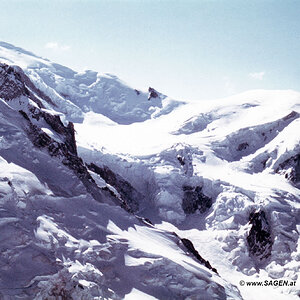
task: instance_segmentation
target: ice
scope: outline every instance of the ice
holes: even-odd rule
[[[197,102],[179,102],[155,91],[157,97],[151,97],[151,91],[138,91],[130,87],[115,75],[88,70],[78,72],[40,57],[20,48],[0,42],[0,61],[21,67],[36,88],[29,89],[37,100],[30,99],[25,95],[6,101],[0,98],[0,238],[1,250],[0,275],[0,299],[57,299],[64,296],[73,299],[200,299],[296,299],[300,287],[249,287],[240,285],[240,281],[267,280],[273,279],[298,280],[300,264],[299,233],[299,188],[296,157],[299,153],[299,133],[300,94],[295,91],[277,91],[255,90],[218,100]],[[58,145],[66,143],[64,133],[58,132],[42,118],[37,118],[33,111],[58,116],[64,126],[74,123],[78,156],[77,164],[82,159],[81,171],[91,163],[103,168],[107,166],[115,174],[139,193],[138,210],[133,214],[118,206],[121,194],[98,174],[90,171],[78,175],[62,154],[54,155],[43,145],[35,146],[30,131],[33,125]],[[263,261],[251,254],[248,237],[252,228],[251,215],[263,211],[265,219],[259,226],[262,231],[271,229],[272,248],[270,256]],[[181,238],[189,239],[197,252],[217,270],[218,275],[201,263],[183,244]],[[183,205],[188,193],[192,201],[212,201],[202,208],[198,206],[187,212]],[[102,195],[100,200],[93,195],[96,190]],[[289,174],[296,174],[293,182]],[[38,90],[52,100],[47,100]],[[16,72],[21,69],[13,67]]]
[[[148,295],[134,288],[133,288],[131,292],[125,296],[124,300],[133,300],[137,299],[146,300],[156,299],[157,298]]]

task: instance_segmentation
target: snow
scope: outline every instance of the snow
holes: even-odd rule
[[[224,269],[223,278],[231,278],[230,282],[238,286],[244,299],[253,299],[248,287],[239,287],[239,281],[263,280],[273,278],[293,278],[300,266],[297,258],[296,267],[287,265],[295,257],[294,250],[298,242],[299,233],[296,229],[296,218],[300,196],[299,190],[274,171],[279,164],[299,152],[299,127],[299,119],[297,114],[291,118],[286,117],[293,111],[299,112],[299,93],[291,91],[250,91],[241,95],[219,100],[214,103],[189,103],[177,108],[170,114],[143,122],[124,126],[116,124],[101,124],[102,130],[95,135],[88,114],[83,123],[76,125],[79,153],[88,161],[101,162],[114,167],[114,171],[122,174],[133,183],[141,176],[132,176],[127,173],[136,173],[138,168],[144,168],[147,172],[151,171],[151,175],[147,174],[152,186],[148,193],[154,207],[158,208],[157,212],[160,218],[175,225],[172,230],[181,236],[190,238],[210,262],[219,261],[215,266],[218,270]],[[249,257],[245,240],[249,213],[259,207],[264,207],[268,211],[276,210],[270,216],[275,227],[273,233],[279,235],[273,246],[274,261],[267,265],[265,274],[257,273],[257,268]],[[196,219],[185,216],[181,208],[182,193],[177,188],[186,181],[186,170],[175,160],[180,151],[175,148],[171,152],[173,145],[183,144],[189,149],[200,149],[191,151],[192,163],[192,171],[189,181],[202,185],[206,194],[214,197],[213,207],[206,216],[197,215],[200,220],[193,223],[194,234],[189,235],[190,230],[178,230]],[[264,295],[271,295],[275,299],[292,298],[298,289],[266,287],[263,291],[262,287],[250,288],[263,299]],[[271,153],[276,146],[276,156],[271,156],[273,163],[267,163],[266,169],[252,173],[253,168],[258,165],[252,157],[259,157],[260,153]],[[238,155],[227,147],[236,147],[243,142],[253,143],[252,150]],[[287,210],[286,214],[292,221],[287,225],[287,221],[279,220],[275,216]],[[210,242],[205,242],[207,249],[203,248],[203,242],[196,243],[200,236],[211,236]],[[275,132],[266,141],[258,135],[271,129]],[[89,149],[99,149],[104,155],[89,154]],[[143,213],[152,220],[157,218],[145,208]],[[225,253],[212,252],[212,249],[226,249]],[[118,160],[114,156],[124,157],[126,161]],[[224,148],[216,153],[216,145]],[[289,250],[281,244],[290,243]],[[280,195],[285,198],[284,202],[279,200]],[[135,157],[136,164],[129,163]],[[207,230],[203,231],[203,222]],[[224,259],[229,263],[224,265]],[[115,153],[110,155],[103,153]]]
[[[281,164],[299,153],[299,133],[300,93],[293,91],[276,91],[257,90],[214,101],[190,102],[179,102],[159,93],[157,98],[148,99],[148,92],[134,90],[114,75],[87,70],[79,73],[4,42],[0,42],[0,62],[20,66],[36,87],[52,100],[53,104],[34,94],[44,106],[41,111],[53,115],[58,115],[65,126],[74,121],[78,154],[86,165],[93,163],[100,167],[106,166],[140,193],[139,208],[133,215],[106,199],[96,201],[78,176],[63,162],[63,158],[49,155],[46,148],[34,147],[28,133],[28,124],[18,110],[26,112],[34,124],[57,143],[63,143],[65,138],[42,119],[31,118],[30,107],[40,110],[33,100],[24,96],[8,101],[0,100],[0,239],[2,258],[0,264],[0,299],[58,299],[63,296],[77,299],[296,299],[299,292],[299,282],[294,286],[265,287],[241,285],[241,279],[245,282],[278,279],[298,281],[300,264],[299,229],[300,190],[282,174],[276,171]],[[271,228],[272,244],[271,256],[262,263],[250,253],[247,238],[252,225],[249,221],[250,214],[260,210],[264,211]],[[204,211],[185,212],[183,207],[184,187],[199,188],[212,204]],[[217,269],[218,275],[200,263],[184,246],[180,238],[188,238],[201,256]],[[89,171],[98,190],[107,188],[120,200],[121,196],[116,186],[109,185],[99,174]],[[268,226],[264,222],[261,228],[267,230]]]
[[[133,288],[131,292],[125,296],[124,300],[132,300],[137,299],[146,300],[157,299],[144,293],[134,288]]]

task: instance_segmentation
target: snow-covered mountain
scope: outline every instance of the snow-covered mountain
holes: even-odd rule
[[[173,100],[150,87],[148,91],[135,90],[113,75],[87,71],[80,73],[0,41],[0,250],[0,299],[242,299],[297,299],[300,292],[299,285],[300,253],[299,244],[300,216],[299,212],[300,186],[300,93],[293,91],[251,91],[232,97],[213,101],[185,102]]]

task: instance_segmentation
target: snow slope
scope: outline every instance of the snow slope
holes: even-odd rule
[[[237,286],[242,277],[245,281],[279,279],[297,280],[300,268],[299,257],[299,181],[289,178],[292,173],[299,172],[299,161],[291,164],[281,172],[278,168],[280,164],[296,158],[299,153],[299,112],[300,94],[292,91],[252,91],[237,96],[212,102],[190,103],[161,118],[127,126],[107,124],[93,115],[88,115],[82,124],[76,125],[79,152],[85,160],[107,165],[134,184],[138,190],[143,191],[150,201],[142,206],[140,213],[156,223],[164,222],[158,228],[169,229],[171,224],[172,231],[189,238],[210,262],[214,262],[221,274]],[[250,214],[256,211],[266,214],[267,229],[270,233],[269,246],[269,253],[250,251],[247,238],[251,232]],[[272,294],[274,299],[284,299],[284,294],[289,300],[300,291],[298,287],[269,288],[258,287],[254,296],[249,294],[249,287],[241,287],[242,296],[246,299],[263,299],[265,294]],[[211,206],[206,209],[198,203],[184,208],[184,202],[187,194],[184,190],[186,186],[194,188],[200,186],[204,194],[212,199]],[[91,129],[95,124],[103,129],[97,134]],[[197,195],[190,192],[192,203]],[[257,233],[257,240],[261,234]]]
[[[79,73],[61,65],[52,63],[46,59],[38,57],[27,51],[20,48],[16,48],[8,43],[0,42],[0,61],[4,63],[17,65],[21,67],[24,71],[39,89],[49,96],[56,106],[56,110],[62,112],[71,120],[75,122],[80,122],[83,118],[83,112],[93,112],[100,113],[121,124],[129,124],[135,122],[140,122],[148,119],[152,116],[164,114],[172,110],[183,103],[169,99],[163,102],[166,96],[161,94],[154,90],[152,94],[130,88],[114,75],[108,74],[102,74],[89,70]]]
[[[0,296],[4,299],[56,299],[60,296],[76,299],[265,299],[272,295],[272,299],[296,299],[300,292],[298,279],[300,266],[299,231],[300,168],[299,133],[300,93],[293,91],[251,91],[229,98],[192,103],[173,100],[151,88],[146,92],[134,90],[113,75],[87,71],[80,73],[37,56],[20,48],[0,42],[0,154],[1,160],[0,193],[0,233],[2,258],[0,262]],[[239,284],[243,282],[270,280],[286,280],[291,286],[250,286]]]

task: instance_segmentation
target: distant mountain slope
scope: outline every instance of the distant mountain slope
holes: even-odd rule
[[[300,258],[299,240],[300,222],[300,157],[300,93],[293,91],[252,91],[216,101],[180,102],[173,100],[151,88],[146,93],[132,89],[114,75],[100,75],[92,70],[79,73],[9,44],[0,41],[0,299],[161,299],[298,299]],[[270,286],[247,286],[254,281]],[[280,285],[271,280],[284,280],[287,284]]]
[[[78,73],[68,68],[37,56],[27,51],[9,44],[2,42],[0,44],[0,62],[17,65],[23,68],[26,74],[39,89],[52,99],[56,106],[56,110],[62,112],[72,121],[78,121],[82,120],[82,113],[91,111],[105,115],[114,121],[121,124],[129,124],[135,122],[140,122],[148,119],[155,115],[168,113],[183,103],[178,101],[168,99],[163,95],[151,88],[146,92],[133,89],[128,86],[115,76],[108,74],[100,74],[96,72],[88,70],[82,73]]]

